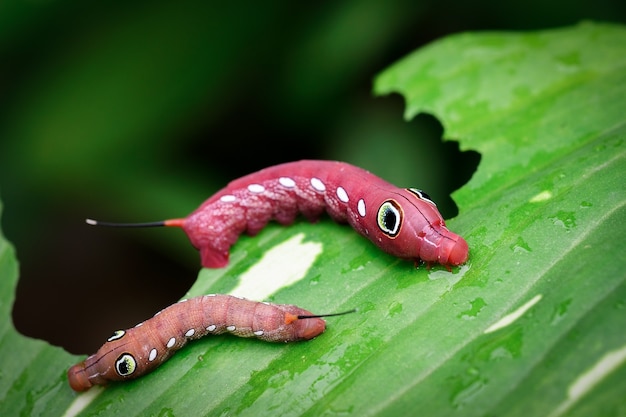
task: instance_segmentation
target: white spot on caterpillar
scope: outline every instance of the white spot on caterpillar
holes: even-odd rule
[[[214,294],[207,294],[207,296],[212,297],[214,297],[218,295],[216,294],[212,293]]]
[[[156,348],[153,348],[150,352],[148,360],[151,362],[157,357],[157,353],[158,353]]]
[[[311,186],[316,190],[320,192],[324,192],[326,189],[325,185],[324,184],[319,178],[313,177],[310,181]]]
[[[227,331],[231,332],[235,330],[236,328],[236,326],[232,325],[226,327]]]
[[[281,288],[287,287],[304,278],[323,248],[321,243],[308,240],[304,244],[305,235],[300,233],[266,251],[261,259],[240,276],[239,283],[230,293],[250,299],[262,300],[267,299]],[[298,262],[289,262],[294,259],[298,259]]]
[[[216,325],[212,324],[213,325],[209,325],[206,329],[207,331],[211,332],[215,331],[216,327]]]
[[[296,184],[294,180],[288,177],[280,177],[279,180],[278,180],[281,185],[287,188],[291,188],[295,187]]]
[[[257,330],[259,331],[255,331],[254,334],[256,336],[260,336],[264,334],[264,331],[262,330]]]
[[[195,329],[191,328],[193,329],[189,329],[185,334],[186,337],[190,337],[194,335],[195,331]]]
[[[185,299],[180,300],[178,303],[182,303],[187,301],[189,300],[185,298]]]
[[[348,194],[347,193],[345,189],[341,187],[338,187],[336,191],[337,196],[341,202],[347,203],[349,200]]]
[[[220,197],[220,201],[227,203],[233,202],[236,201],[236,197],[233,195],[228,194],[226,195],[222,195],[224,196]]]
[[[626,345],[620,348],[606,353],[592,366],[587,371],[583,373],[569,386],[567,398],[555,410],[549,417],[556,417],[565,413],[577,402],[596,386],[611,373],[618,369],[626,360]]]
[[[490,333],[505,327],[513,323],[514,322],[533,306],[541,300],[542,296],[540,293],[513,312],[503,317],[484,331],[485,334]]]
[[[252,193],[261,193],[265,191],[265,187],[259,184],[251,184],[246,188]]]
[[[170,338],[166,346],[168,347],[166,348],[170,348],[173,347],[176,342],[176,340],[173,336],[172,338]]]
[[[135,327],[139,327],[143,325],[144,323],[145,322],[141,322],[136,325],[135,326]]]
[[[365,202],[363,199],[360,199],[357,204],[357,210],[361,217],[365,217],[366,213],[366,209]]]

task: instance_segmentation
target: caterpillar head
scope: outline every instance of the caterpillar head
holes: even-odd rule
[[[74,391],[80,392],[85,391],[92,387],[93,385],[89,380],[86,372],[85,371],[85,361],[84,361],[72,366],[67,373],[68,380],[71,387]]]
[[[410,188],[401,190],[391,198],[387,198],[379,206],[376,219],[376,225],[386,238],[380,238],[378,244],[382,249],[401,258],[418,259],[428,263],[437,263],[447,266],[457,266],[466,262],[468,258],[468,244],[463,238],[448,230],[442,217],[437,209],[435,204],[426,193],[420,190]]]

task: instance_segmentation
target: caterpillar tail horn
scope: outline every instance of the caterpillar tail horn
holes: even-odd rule
[[[104,222],[88,218],[85,220],[87,224],[94,226],[115,227],[136,228],[159,227],[183,227],[185,220],[184,218],[176,219],[172,219],[161,221],[150,222],[134,223],[126,223]]]
[[[339,316],[357,312],[359,310],[356,308],[350,310],[337,313],[324,314],[316,315],[301,315],[297,316],[297,319],[302,319],[321,318]]]

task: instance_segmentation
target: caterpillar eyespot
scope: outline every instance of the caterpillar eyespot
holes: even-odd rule
[[[381,205],[378,212],[378,225],[381,231],[391,238],[394,238],[399,232],[403,217],[401,211],[401,207],[393,200],[388,200]]]
[[[119,339],[124,336],[125,332],[126,331],[120,330],[118,330],[114,332],[113,335],[108,338],[107,341],[111,342],[112,341]]]
[[[257,234],[271,219],[285,225],[292,223],[299,212],[313,222],[326,211],[335,221],[349,223],[357,232],[366,237],[384,251],[400,258],[441,264],[448,268],[466,263],[468,256],[468,244],[463,238],[448,230],[442,217],[431,198],[421,190],[414,188],[399,188],[362,169],[346,163],[334,161],[303,160],[270,167],[235,180],[207,200],[188,217],[148,223],[110,223],[87,219],[87,224],[94,225],[129,227],[149,227],[162,226],[181,227],[187,234],[191,242],[200,252],[203,266],[209,268],[225,267],[228,262],[230,248],[242,233]]]
[[[431,197],[422,190],[414,188],[407,188],[408,191],[416,195],[419,199],[427,202],[431,204],[436,207],[436,203],[433,201]]]
[[[124,353],[116,360],[115,365],[116,372],[122,377],[130,375],[134,373],[137,367],[137,363],[135,359],[132,355],[128,353]]]
[[[241,337],[252,337],[271,342],[289,342],[309,340],[321,334],[325,329],[325,322],[322,318],[350,313],[356,310],[324,315],[315,315],[296,306],[256,302],[228,295],[213,294],[192,298],[165,308],[141,325],[124,331],[116,331],[98,351],[83,361],[71,367],[67,373],[70,386],[75,391],[85,391],[95,385],[105,385],[112,381],[121,381],[139,377],[153,370],[165,361],[177,350],[183,347],[187,342],[210,334],[218,334],[229,332]]]

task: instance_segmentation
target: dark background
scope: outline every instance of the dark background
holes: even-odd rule
[[[441,142],[442,128],[435,118],[424,114],[409,122],[403,120],[403,100],[398,96],[374,97],[371,91],[374,77],[393,62],[437,38],[463,31],[543,29],[575,24],[583,20],[625,22],[626,3],[617,0],[555,1],[353,1],[308,3],[280,1],[247,6],[204,1],[66,2],[6,1],[0,7],[0,194],[3,203],[2,230],[16,247],[21,273],[13,316],[18,331],[62,346],[75,353],[93,353],[113,329],[132,326],[180,298],[196,279],[200,259],[180,230],[149,229],[145,230],[97,229],[83,224],[86,217],[115,221],[150,221],[187,215],[227,181],[270,165],[298,159],[340,159],[359,165],[398,185],[424,188],[438,203],[445,218],[452,218],[458,211],[449,194],[468,181],[480,158],[475,152],[460,152],[455,142]]]

